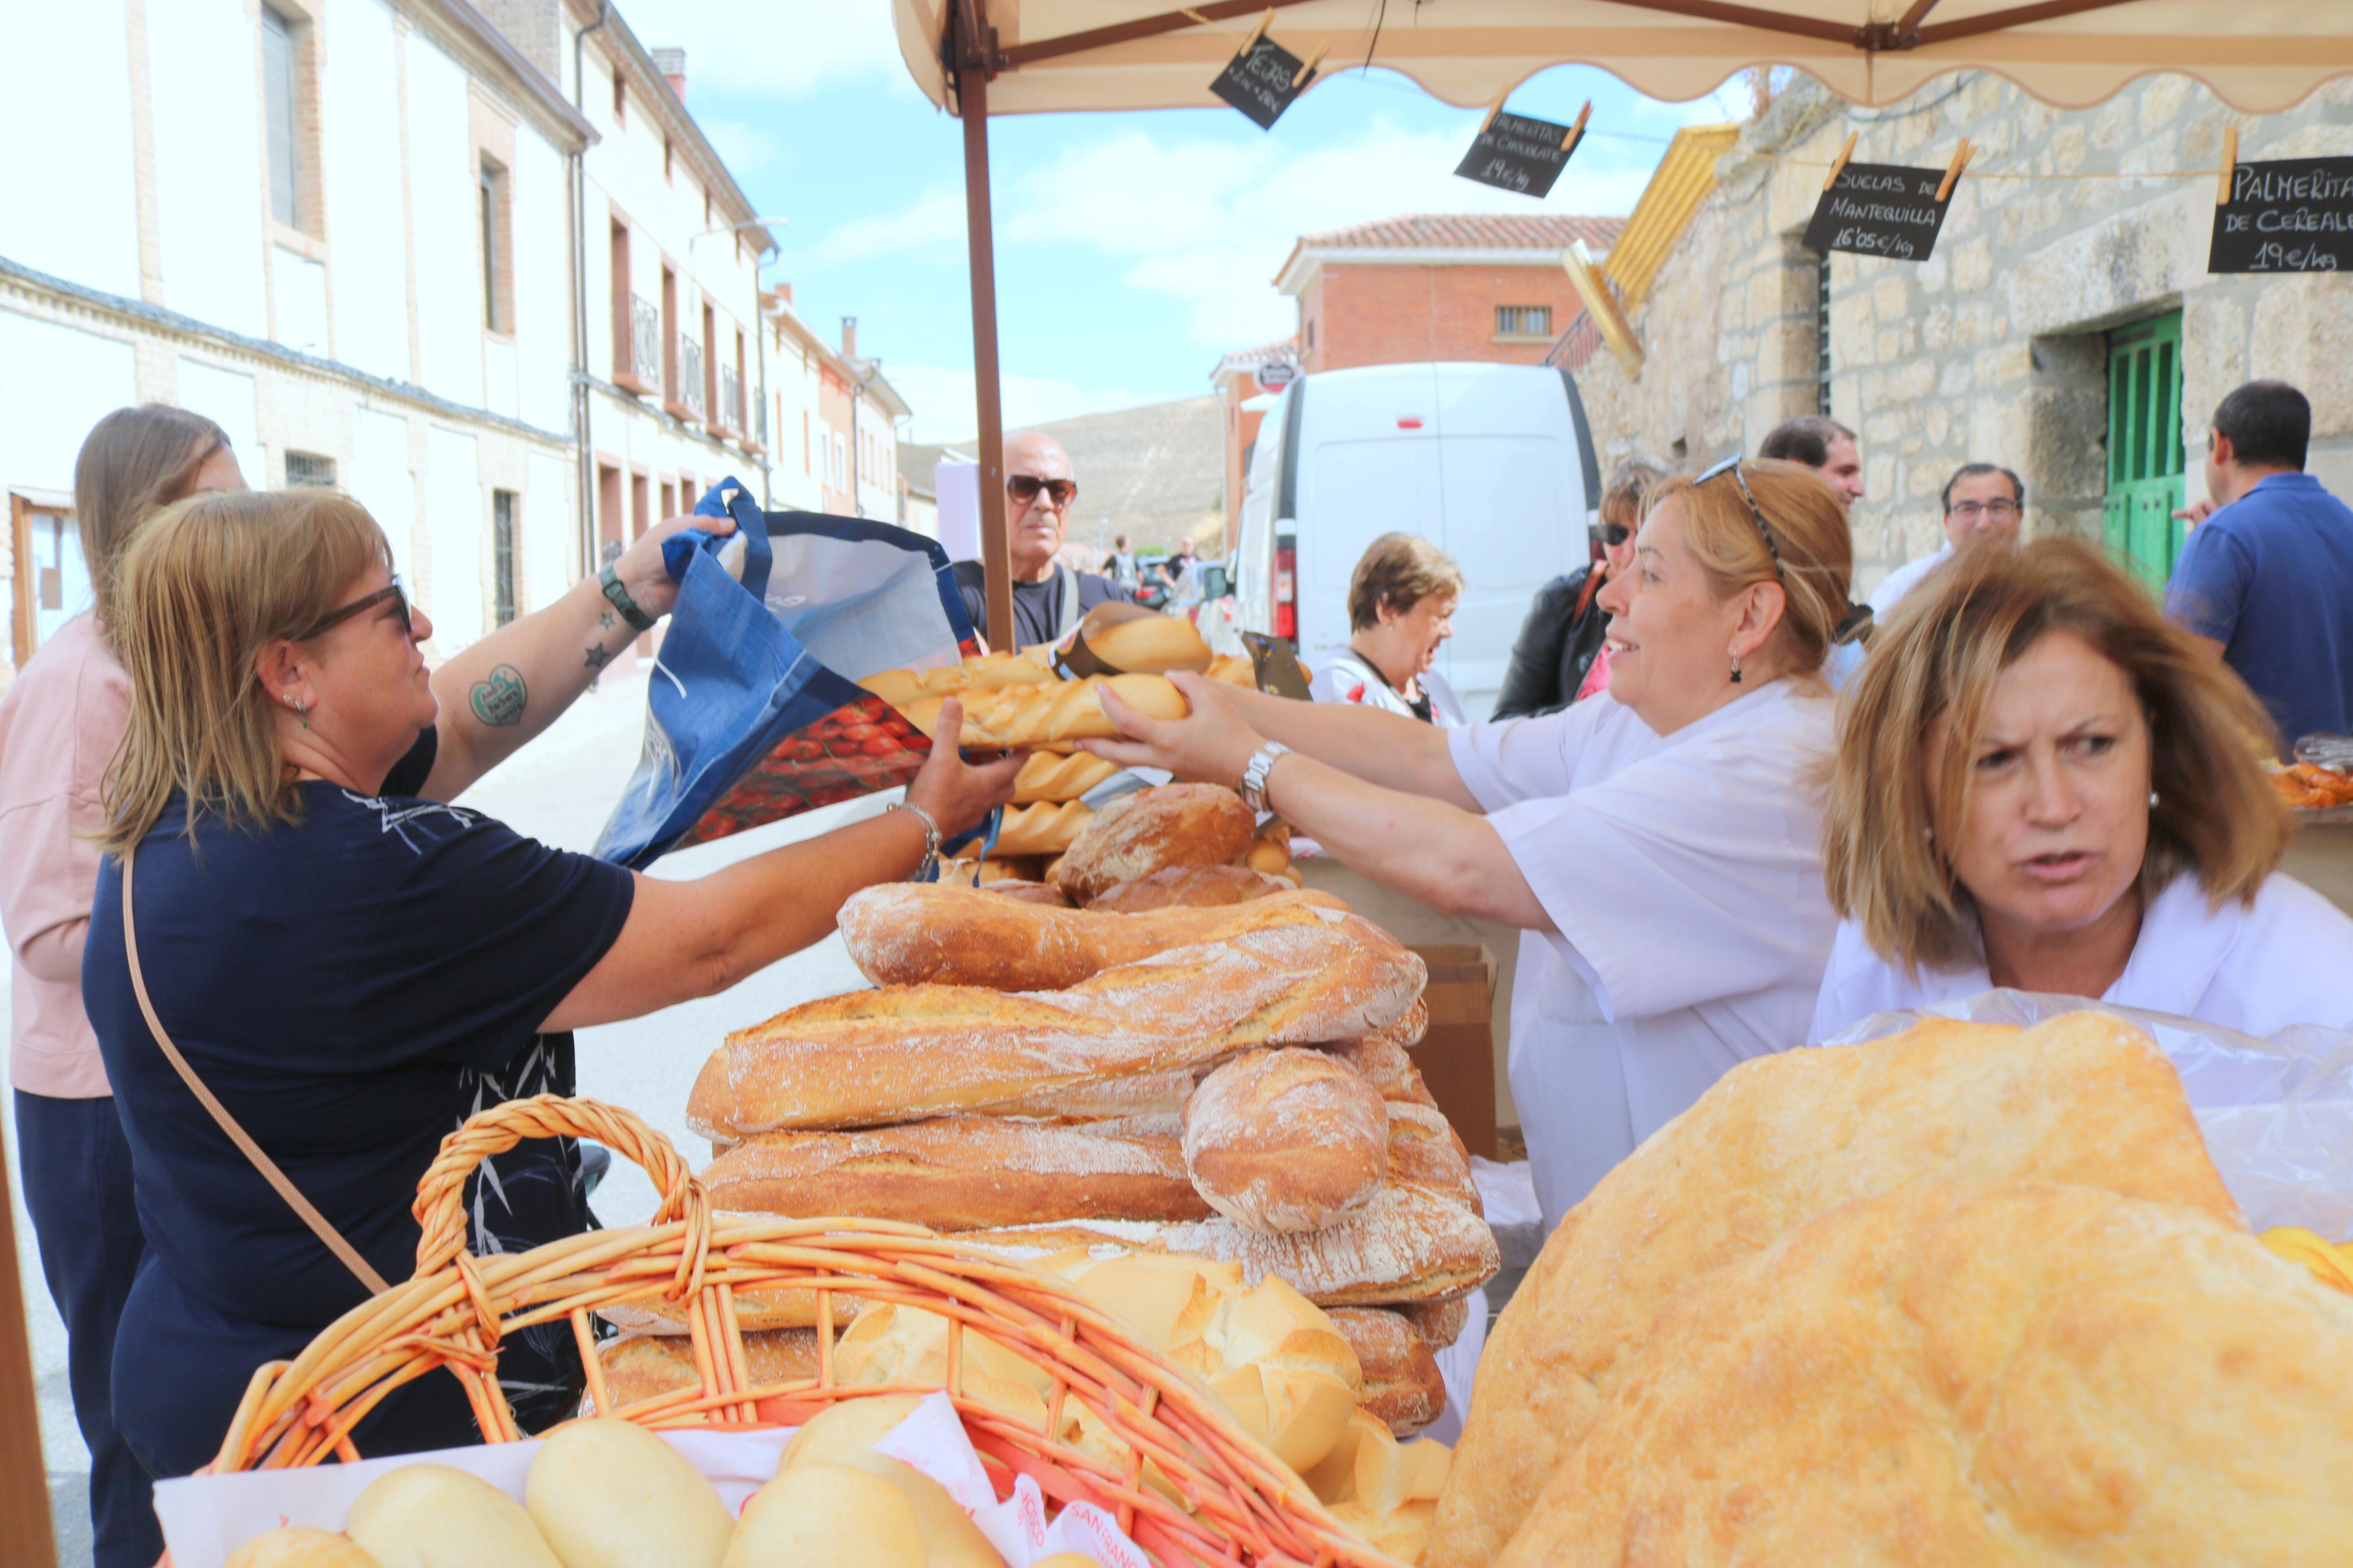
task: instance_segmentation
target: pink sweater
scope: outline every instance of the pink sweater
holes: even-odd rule
[[[132,688],[100,637],[93,615],[72,618],[40,649],[0,699],[0,924],[5,924],[14,965],[9,1078],[17,1089],[59,1099],[96,1098],[111,1093],[79,992],[82,950],[101,856],[93,836],[103,827],[100,782],[128,723]]]

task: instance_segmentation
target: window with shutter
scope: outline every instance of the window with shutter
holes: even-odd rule
[[[2108,335],[2108,450],[2103,537],[2105,547],[2154,589],[2163,588],[2186,540],[2186,526],[2171,515],[2184,504],[2184,455],[2181,423],[2181,313],[2177,310],[2113,330]]]

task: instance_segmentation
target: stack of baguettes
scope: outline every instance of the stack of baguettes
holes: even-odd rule
[[[1103,908],[1052,909],[971,889],[903,884],[861,891],[844,909],[839,926],[851,956],[877,988],[807,1004],[731,1036],[701,1072],[688,1118],[721,1152],[703,1177],[717,1207],[807,1216],[849,1215],[927,1224],[1029,1258],[1167,1252],[1238,1266],[1244,1279],[1279,1277],[1330,1314],[1364,1371],[1361,1404],[1400,1436],[1434,1421],[1445,1398],[1432,1354],[1461,1331],[1465,1299],[1499,1264],[1462,1150],[1407,1054],[1426,1025],[1419,958],[1335,899],[1233,867],[1173,864],[1089,890]],[[807,1321],[805,1301],[752,1310],[776,1326]],[[1153,792],[1176,811],[1200,785]]]

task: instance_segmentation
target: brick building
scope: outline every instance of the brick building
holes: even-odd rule
[[[2002,462],[2026,480],[2030,531],[2101,537],[2154,584],[2166,579],[2184,537],[2170,511],[2200,493],[2208,417],[2227,390],[2254,376],[2294,382],[2314,404],[2311,471],[2339,495],[2353,495],[2353,279],[2329,274],[2215,276],[2206,270],[2215,190],[2213,169],[2225,126],[2237,126],[2241,159],[2353,154],[2353,82],[2330,83],[2289,112],[2239,115],[2187,78],[2145,78],[2098,108],[2063,111],[2032,100],[1993,75],[1962,73],[1894,110],[1857,112],[1801,77],[1749,125],[1685,133],[1706,161],[1704,181],[1672,153],[1653,186],[1672,223],[1645,225],[1643,199],[1609,266],[1649,357],[1635,377],[1575,321],[1557,354],[1575,372],[1603,462],[1642,449],[1694,468],[1736,449],[1752,451],[1770,426],[1794,414],[1823,412],[1860,432],[1868,495],[1852,509],[1859,594],[1940,540],[1939,487],[1963,460]],[[1865,162],[1940,165],[1964,134],[1977,146],[1930,260],[1921,264],[1809,252],[1799,242],[1829,162],[1852,130]]]
[[[1237,518],[1247,479],[1246,466],[1261,423],[1277,387],[1296,370],[1297,341],[1290,339],[1224,354],[1210,377],[1220,416],[1223,446],[1223,516]]]

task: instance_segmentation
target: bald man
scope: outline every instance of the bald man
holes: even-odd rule
[[[1077,571],[1056,560],[1078,489],[1068,456],[1058,441],[1041,432],[1023,431],[1008,437],[1005,447],[1007,508],[1016,636],[1010,644],[998,640],[988,625],[983,565],[979,561],[954,562],[952,570],[970,618],[983,639],[994,648],[1018,648],[1060,640],[1094,605],[1123,597],[1109,577]]]

